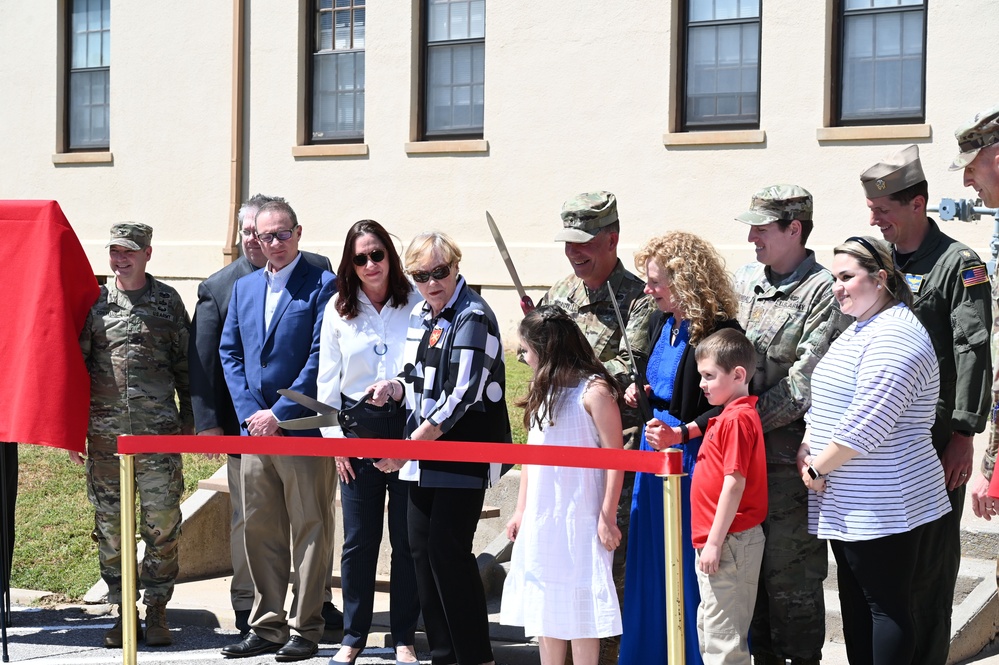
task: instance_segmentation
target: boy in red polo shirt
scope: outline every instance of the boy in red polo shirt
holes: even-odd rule
[[[765,539],[761,525],[767,514],[766,460],[761,422],[755,408],[757,398],[749,396],[749,384],[756,367],[755,349],[744,334],[733,329],[723,329],[711,335],[697,346],[695,356],[701,378],[700,386],[710,404],[724,407],[720,415],[709,420],[698,454],[691,484],[691,528],[693,545],[697,552],[697,577],[701,598],[696,620],[704,664],[750,663],[747,637],[754,610]]]

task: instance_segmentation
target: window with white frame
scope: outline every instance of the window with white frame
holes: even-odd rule
[[[108,150],[110,146],[109,89],[110,85],[110,0],[69,0],[68,41],[69,67],[66,119],[68,140],[65,147],[71,150]]]
[[[311,139],[313,143],[334,142],[354,142],[363,140],[364,132],[365,85],[365,50],[366,0],[315,0],[314,47],[312,59],[312,93]]]
[[[759,128],[759,101],[761,9],[761,0],[685,0],[685,16],[682,130]]]
[[[482,137],[484,116],[484,70],[485,0],[425,0],[425,45],[423,105],[424,138]]]
[[[926,2],[922,0],[840,0],[839,33],[838,121],[841,125],[922,122],[925,114],[924,107]]]

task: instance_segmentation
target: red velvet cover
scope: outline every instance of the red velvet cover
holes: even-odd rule
[[[77,342],[89,310],[99,295],[99,287],[88,259],[77,237],[56,201],[0,200],[0,267],[5,296],[0,335],[0,441],[39,444],[83,452],[89,413],[90,380]]]

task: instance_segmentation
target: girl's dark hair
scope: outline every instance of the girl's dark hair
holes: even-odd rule
[[[525,316],[519,327],[521,342],[533,351],[538,363],[527,395],[517,401],[516,405],[524,409],[524,427],[529,430],[535,422],[542,427],[547,423],[554,424],[555,409],[566,389],[576,386],[580,380],[595,375],[606,382],[612,390],[620,392],[618,384],[595,355],[591,346],[576,324],[562,308],[554,305],[546,305],[537,308]]]
[[[355,318],[359,313],[358,293],[361,283],[352,260],[355,255],[355,242],[360,236],[371,234],[378,238],[385,249],[388,266],[388,294],[391,298],[393,307],[404,307],[408,302],[411,286],[403,271],[401,259],[390,235],[381,224],[373,220],[366,219],[357,222],[348,230],[337,274],[338,299],[336,305],[337,312],[345,319]]]

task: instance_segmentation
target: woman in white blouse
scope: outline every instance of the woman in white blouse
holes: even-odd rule
[[[857,319],[831,346],[814,370],[811,382],[812,406],[806,418],[808,429],[797,458],[803,481],[809,489],[809,532],[829,541],[835,557],[848,661],[880,665],[912,662],[915,639],[910,610],[916,551],[924,526],[950,512],[942,466],[930,440],[939,388],[939,368],[930,338],[909,307],[913,296],[904,276],[895,268],[888,244],[871,237],[853,237],[834,249],[832,270],[835,280],[833,291],[843,312]]]
[[[365,400],[366,388],[376,381],[395,377],[402,369],[410,311],[421,299],[405,275],[400,257],[387,231],[377,221],[361,220],[349,229],[337,275],[338,292],[327,306],[321,330],[317,399],[342,410]],[[413,648],[419,608],[414,565],[408,541],[407,503],[408,483],[399,479],[399,473],[384,473],[373,466],[374,459],[336,457],[336,466],[341,485],[341,514],[344,532],[341,570],[344,616],[343,646],[330,662],[353,663],[365,646],[372,618],[375,581],[385,509],[385,497],[388,493],[389,536],[392,548],[390,579],[390,623],[397,663],[418,662]],[[404,408],[395,412],[365,403],[355,417],[364,437],[402,438],[406,415]],[[324,429],[324,436],[341,438],[344,434],[338,426]]]

